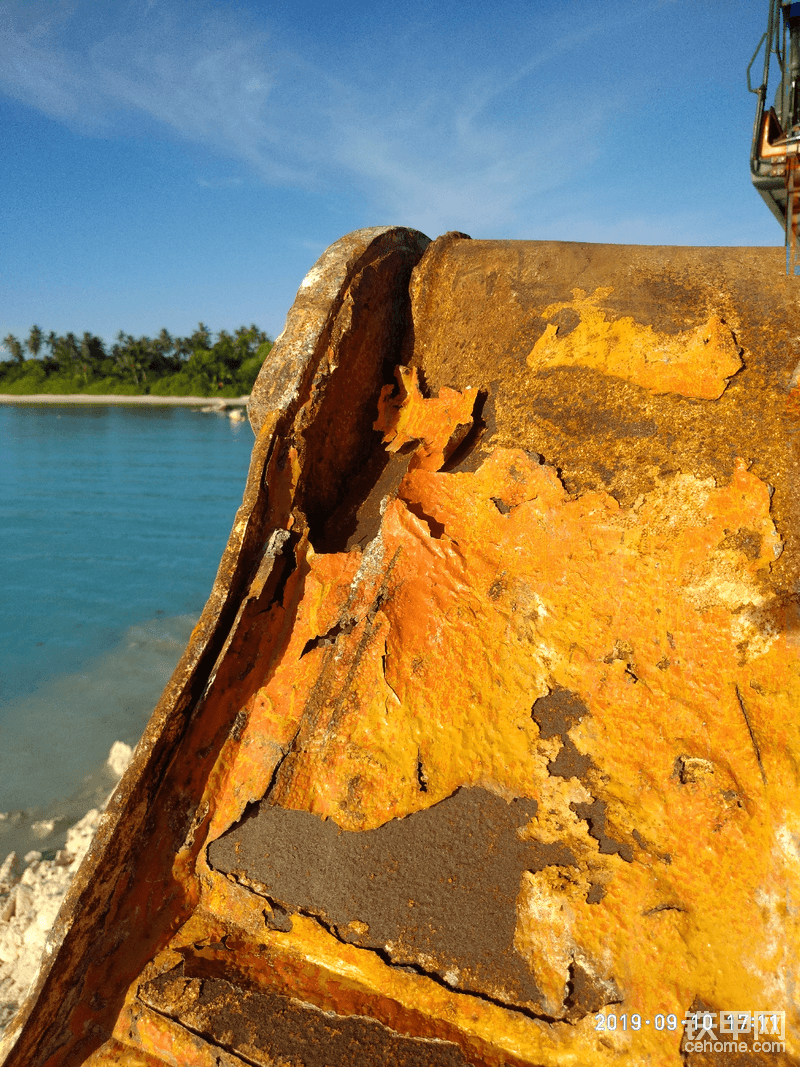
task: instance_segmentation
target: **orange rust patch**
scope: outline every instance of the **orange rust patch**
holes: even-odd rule
[[[744,1008],[774,996],[774,974],[793,980],[800,937],[788,912],[775,939],[778,899],[796,896],[795,860],[786,842],[798,830],[794,792],[797,734],[794,711],[800,699],[797,664],[769,597],[767,576],[781,546],[769,513],[769,489],[739,461],[729,486],[683,474],[669,478],[627,510],[604,492],[568,499],[555,471],[516,449],[497,449],[475,473],[446,474],[425,468],[458,416],[408,391],[417,412],[390,441],[419,439],[422,458],[385,509],[379,535],[367,551],[316,556],[307,544],[300,553],[304,578],[296,589],[292,631],[282,655],[246,710],[249,717],[216,805],[210,838],[218,837],[268,787],[281,756],[289,753],[270,789],[270,802],[332,819],[346,830],[366,830],[429,806],[469,784],[536,800],[540,806],[525,835],[567,844],[577,858],[576,868],[548,868],[520,884],[516,944],[557,1016],[574,960],[641,1014],[684,1013],[696,995],[720,1006]],[[334,973],[344,965],[381,998],[398,973],[364,950],[344,948],[305,920],[295,915],[292,934],[269,933],[268,940]],[[555,1065],[567,1051],[603,1062],[588,1015],[579,1025],[547,1034],[523,1018],[515,1054]],[[559,739],[542,737],[531,712],[536,701],[559,687],[578,696],[589,712]],[[677,1037],[653,1032],[636,1034],[636,1051],[678,1064]],[[578,777],[548,771],[568,740],[589,768]],[[426,979],[403,977],[425,1014],[443,1010]],[[209,910],[231,914],[207,893],[223,881],[202,862]],[[605,846],[585,811],[605,804]],[[491,1039],[510,1052],[499,1021]],[[633,1044],[617,1035],[614,1056]],[[360,1010],[338,996],[337,1011]]]
[[[643,387],[654,393],[676,393],[683,396],[717,400],[726,388],[728,381],[742,366],[738,348],[730,328],[718,315],[712,315],[700,326],[675,335],[657,333],[652,326],[639,324],[630,315],[610,321],[598,305],[613,292],[610,287],[600,287],[589,297],[583,289],[573,288],[573,300],[549,305],[540,313],[545,319],[567,309],[577,313],[581,318],[573,330],[561,338],[557,324],[549,323],[527,358],[531,369],[570,365],[588,367]]]
[[[281,598],[262,617],[260,681],[241,713],[241,724],[224,745],[206,790],[207,844],[225,832],[254,800],[314,814],[352,832],[369,830],[428,808],[467,785],[536,801],[539,809],[519,835],[534,842],[563,844],[575,861],[522,874],[517,899],[498,903],[516,913],[514,947],[535,978],[549,1023],[392,965],[370,949],[345,943],[308,914],[292,914],[288,928],[271,928],[268,886],[233,884],[197,855],[201,904],[157,966],[179,957],[203,961],[253,988],[274,989],[341,1015],[366,1015],[401,1033],[456,1040],[475,1064],[607,1064],[638,1060],[679,1067],[681,1031],[608,1032],[600,1043],[592,1009],[575,1014],[566,997],[576,967],[591,979],[607,1011],[683,1016],[697,997],[719,1009],[750,1010],[761,1003],[788,1010],[800,949],[796,783],[800,739],[795,721],[800,692],[796,646],[770,591],[769,572],[782,547],[771,518],[769,489],[740,459],[727,486],[684,473],[666,477],[627,509],[603,491],[568,497],[555,470],[517,449],[496,449],[474,473],[440,473],[445,446],[475,397],[422,399],[412,372],[405,372],[406,395],[394,404],[384,394],[378,424],[394,448],[418,440],[414,465],[383,512],[379,534],[365,550],[318,555],[303,536]],[[204,1062],[196,1041],[129,1000],[116,1034],[132,1027],[143,1047],[170,1062]],[[571,712],[558,723],[550,710],[560,701]]]
[[[105,1043],[83,1062],[83,1067],[164,1067],[172,1061],[165,1061],[152,1055],[140,1048],[112,1039]]]
[[[378,406],[379,414],[373,428],[384,431],[384,441],[389,452],[396,452],[413,442],[418,444],[410,463],[410,469],[438,470],[443,464],[447,447],[458,427],[467,430],[472,423],[472,413],[477,395],[477,388],[468,388],[461,393],[446,387],[441,388],[438,398],[424,399],[419,389],[417,369],[398,366],[395,371],[401,389],[397,397],[392,397],[393,385],[385,386],[381,393]]]

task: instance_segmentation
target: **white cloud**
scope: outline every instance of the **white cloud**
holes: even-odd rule
[[[344,74],[332,75],[279,44],[252,22],[246,11],[170,0],[99,5],[94,2],[33,4],[8,0],[0,30],[0,91],[86,133],[112,134],[147,124],[242,164],[265,183],[358,195],[389,220],[413,225],[434,235],[448,228],[470,227],[477,232],[504,231],[515,237],[535,198],[574,179],[559,161],[575,157],[576,135],[552,104],[519,109],[517,118],[504,117],[500,103],[525,92],[526,79],[608,29],[608,19],[548,40],[528,61],[509,70],[484,69],[471,78],[446,65],[427,76],[403,59],[387,69],[376,90],[360,87]],[[591,103],[583,114],[579,157],[584,168],[599,154],[603,129],[620,101],[607,99]],[[197,178],[207,188],[233,187],[242,180]]]
[[[237,177],[212,179],[208,179],[201,177],[197,177],[197,183],[200,187],[212,189],[237,188],[244,184],[244,180]]]

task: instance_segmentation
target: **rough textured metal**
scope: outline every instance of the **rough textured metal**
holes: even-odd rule
[[[431,244],[404,232],[356,255],[345,238],[346,270],[296,327],[317,339],[292,348],[296,387],[288,387],[277,364],[265,371],[262,394],[284,409],[265,414],[248,483],[244,529],[235,535],[212,623],[215,645],[179,711],[155,718],[144,747],[162,754],[124,779],[116,818],[61,918],[68,932],[8,1048],[7,1064],[410,1064],[494,1067],[798,1063],[798,953],[800,682],[797,430],[800,425],[800,318],[776,249],[666,249],[539,242],[476,242],[454,233]],[[784,1048],[697,1051],[684,1040],[686,1011],[786,1011]],[[598,1029],[597,1015],[642,1016],[642,1029]],[[658,1030],[654,1021],[671,1015],[682,1025]]]
[[[342,238],[327,249],[304,278],[286,321],[285,328],[278,337],[254,385],[248,405],[248,412],[254,432],[258,433],[268,412],[285,411],[298,397],[311,367],[315,367],[323,350],[331,341],[330,333],[350,283],[356,275],[388,256],[396,261],[397,269],[403,271],[407,263],[416,262],[431,240],[416,230],[394,227],[374,227],[355,231]],[[384,279],[384,292],[402,293],[403,287],[388,287]],[[386,263],[380,274],[386,275]]]

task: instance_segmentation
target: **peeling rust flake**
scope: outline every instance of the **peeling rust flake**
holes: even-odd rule
[[[462,789],[431,807],[363,833],[340,830],[332,821],[263,803],[208,849],[211,868],[235,876],[240,872],[261,885],[265,894],[289,909],[315,916],[337,935],[354,944],[380,952],[394,965],[411,965],[457,989],[474,991],[505,1003],[539,1009],[540,995],[532,975],[513,949],[516,914],[514,905],[523,870],[537,871],[548,865],[574,863],[574,857],[563,845],[520,838],[516,831],[527,825],[537,806],[532,801],[507,801],[481,788]]]

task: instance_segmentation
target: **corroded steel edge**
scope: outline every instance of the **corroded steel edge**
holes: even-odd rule
[[[251,580],[259,592],[270,574],[270,559],[280,554],[281,540],[265,536],[270,513],[265,475],[277,441],[287,429],[304,398],[349,285],[360,271],[393,250],[407,256],[410,271],[431,240],[417,231],[401,227],[375,227],[352,232],[330,246],[303,280],[282,332],[256,382],[247,410],[256,438],[243,497],[208,600],[187,647],[152,714],[130,766],[110,800],[93,843],[75,877],[49,937],[37,978],[0,1044],[0,1063],[7,1067],[80,1063],[109,1036],[125,990],[109,990],[107,999],[96,991],[89,1004],[83,1003],[87,954],[104,917],[112,916],[132,884],[141,834],[152,829],[161,784],[196,714],[245,605]],[[163,931],[151,922],[145,930],[120,929],[107,956],[118,954],[121,942],[137,941],[128,958],[131,980],[180,922],[183,909],[173,907],[172,921]],[[185,833],[177,830],[176,848]],[[149,848],[159,847],[147,834]],[[188,808],[186,796],[176,798]],[[173,849],[164,860],[171,865]],[[179,895],[186,887],[173,885]]]
[[[417,231],[399,227],[375,227],[355,231],[343,237],[324,252],[303,280],[287,317],[285,328],[277,339],[254,384],[248,404],[248,414],[255,433],[259,432],[269,411],[285,411],[292,402],[297,400],[309,367],[315,364],[340,307],[349,281],[355,274],[394,246],[404,243],[418,247],[420,258],[430,240]]]

